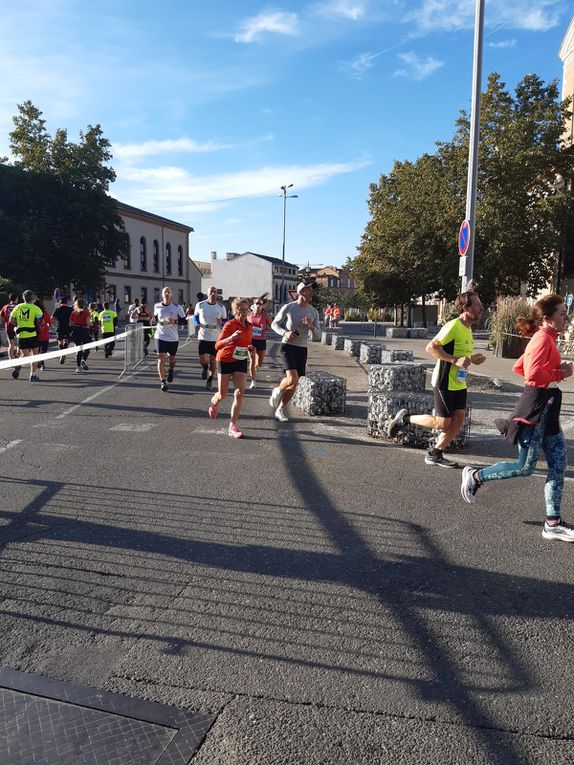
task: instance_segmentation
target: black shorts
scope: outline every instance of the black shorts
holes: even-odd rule
[[[280,352],[283,358],[284,366],[284,371],[292,370],[296,370],[299,376],[300,377],[305,376],[306,370],[307,353],[308,351],[307,347],[303,347],[286,344],[281,344],[280,348]]]
[[[70,335],[70,331],[69,327],[65,328],[58,328],[57,333],[57,339],[60,340],[69,340]]]
[[[215,341],[210,341],[200,340],[198,347],[198,352],[200,356],[207,354],[213,357],[216,357]]]
[[[175,357],[178,349],[179,341],[167,341],[160,339],[156,338],[156,348],[158,353],[163,354],[167,354],[170,356]]]
[[[434,388],[434,406],[436,416],[443,418],[451,418],[455,410],[466,410],[467,396],[467,389],[455,390],[442,390],[438,388]]]
[[[40,342],[37,336],[33,337],[23,338],[18,338],[18,344],[19,348],[23,350],[39,348]]]
[[[266,350],[266,340],[264,339],[255,339],[255,337],[252,341],[252,344],[256,351],[262,351]]]
[[[222,361],[218,361],[217,368],[218,374],[233,374],[234,372],[238,372],[247,374],[248,360],[244,359],[245,360],[235,360],[230,362]]]
[[[6,334],[9,340],[14,340],[16,337],[15,331],[13,326],[6,326]]]

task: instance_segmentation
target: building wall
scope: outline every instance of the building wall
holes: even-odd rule
[[[230,260],[224,257],[212,256],[211,267],[211,276],[202,276],[202,292],[206,293],[210,286],[215,286],[221,291],[224,298],[228,299],[239,296],[244,297],[253,297],[267,292],[271,293],[272,287],[272,264],[268,261],[249,254],[237,255]]]
[[[559,56],[563,63],[562,92],[562,98],[574,98],[574,17],[567,30],[559,52]],[[570,147],[574,142],[574,122],[572,116],[568,122],[564,137],[566,144]]]
[[[135,215],[127,214],[119,208],[130,242],[130,263],[118,259],[115,266],[105,271],[105,287],[106,299],[119,297],[123,305],[127,305],[137,297],[145,297],[147,303],[151,305],[159,300],[162,288],[169,285],[172,289],[175,301],[186,303],[195,302],[195,295],[201,288],[201,276],[198,270],[191,262],[189,256],[189,234],[185,227],[170,226],[168,222],[154,222]],[[142,236],[145,240],[145,271],[142,266],[140,246]],[[171,248],[171,275],[167,271],[166,257],[169,244]],[[178,250],[180,246],[182,255],[182,274],[178,275]],[[157,272],[154,268],[154,241],[157,242],[158,255]]]

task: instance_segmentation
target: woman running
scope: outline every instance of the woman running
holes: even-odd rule
[[[488,481],[531,475],[535,467],[541,445],[546,457],[548,470],[544,491],[546,514],[542,535],[545,539],[574,542],[574,530],[563,522],[561,516],[561,503],[566,465],[566,455],[564,438],[559,421],[561,402],[561,391],[556,387],[557,383],[572,375],[573,370],[571,362],[562,361],[556,343],[567,322],[567,313],[561,296],[551,293],[535,303],[531,318],[520,318],[517,322],[517,328],[521,335],[532,337],[524,353],[513,366],[513,371],[524,377],[525,387],[509,420],[503,422],[502,430],[510,441],[518,446],[518,458],[516,462],[501,462],[480,470],[468,466],[463,469],[461,492],[463,499],[469,503],[474,503],[478,489]]]
[[[53,322],[52,316],[47,312],[43,304],[40,300],[36,300],[35,303],[42,312],[43,316],[38,330],[39,350],[39,354],[43,354],[48,352],[50,336],[50,327]],[[38,366],[43,372],[45,369],[45,365],[44,361],[38,362]]]
[[[266,303],[265,299],[257,298],[251,308],[251,312],[248,317],[248,321],[252,327],[252,342],[255,352],[251,354],[250,361],[250,372],[251,380],[250,389],[256,388],[256,373],[262,365],[266,354],[266,329],[271,327],[271,323],[267,314]]]
[[[78,298],[75,302],[70,318],[70,339],[77,347],[91,342],[92,340],[91,328],[92,324],[90,311],[85,308],[85,302],[83,298]],[[87,359],[90,353],[90,349],[86,350],[79,350],[76,355],[76,374],[80,373],[88,370]]]
[[[237,423],[241,410],[246,386],[249,357],[253,351],[252,340],[252,325],[246,320],[249,309],[248,300],[237,298],[232,302],[232,312],[235,318],[225,323],[215,344],[218,373],[218,390],[212,397],[208,412],[210,418],[215,419],[220,402],[226,398],[231,378],[234,386],[234,398],[231,410],[231,416],[229,428],[229,435],[234,438],[243,438],[243,433],[237,428]]]

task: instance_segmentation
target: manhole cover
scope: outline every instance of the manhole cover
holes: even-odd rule
[[[0,764],[5,765],[187,765],[203,740],[215,717],[80,686],[60,682],[11,670],[0,670]]]

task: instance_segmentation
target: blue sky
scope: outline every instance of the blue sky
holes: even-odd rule
[[[44,113],[50,133],[63,126],[73,141],[84,126],[99,123],[111,141],[118,178],[110,192],[120,200],[193,226],[191,248],[194,259],[208,260],[210,251],[253,251],[281,257],[282,209],[280,186],[292,183],[298,198],[287,201],[286,258],[292,262],[339,265],[355,253],[368,218],[366,202],[370,184],[389,171],[394,160],[413,159],[452,135],[457,114],[470,103],[475,0],[320,0],[305,2],[253,2],[249,0],[166,0],[162,3],[145,0],[3,0],[0,21],[0,154],[6,154],[16,105],[29,98]],[[487,0],[483,77],[497,69],[511,88],[528,72],[537,72],[545,81],[562,77],[558,50],[574,10],[572,3],[561,0]]]

